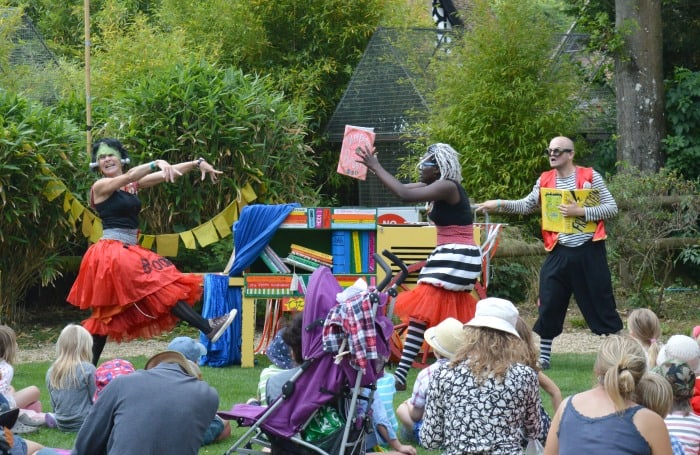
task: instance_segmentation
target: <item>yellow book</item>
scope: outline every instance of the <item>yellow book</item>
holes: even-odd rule
[[[360,246],[360,236],[359,231],[352,231],[351,235],[352,243],[352,252],[353,256],[352,265],[354,273],[361,273],[362,271],[361,249]]]
[[[595,189],[564,190],[553,188],[540,188],[542,219],[542,226],[543,230],[555,232],[571,234],[580,233],[591,233],[595,232],[597,223],[594,221],[586,221],[584,217],[571,217],[563,216],[558,207],[563,204],[570,204],[575,201],[579,207],[588,207],[595,206],[600,204],[600,198],[599,191]]]

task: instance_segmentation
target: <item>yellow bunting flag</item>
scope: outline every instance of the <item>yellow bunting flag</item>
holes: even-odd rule
[[[60,181],[56,180],[50,180],[47,184],[46,188],[43,192],[44,196],[46,197],[48,201],[52,201],[62,194],[67,189]]]
[[[156,241],[156,250],[159,255],[164,256],[175,257],[178,253],[179,242],[180,234],[164,234],[162,235],[158,235]]]
[[[223,214],[219,214],[211,220],[221,238],[224,238],[232,234],[231,224],[228,224],[224,215]]]
[[[216,242],[220,239],[218,236],[212,222],[210,221],[197,227],[192,230],[197,240],[202,247],[204,247]]]
[[[93,224],[92,232],[89,238],[90,243],[95,243],[101,238],[103,231],[103,227],[102,222],[100,218],[95,217]]]
[[[93,224],[95,217],[90,211],[86,210],[83,212],[82,225],[82,232],[84,237],[89,238],[93,230]]]
[[[143,248],[150,249],[152,248],[155,240],[155,236],[153,235],[142,235],[141,238],[140,243]]]
[[[71,214],[73,218],[77,220],[82,214],[85,210],[84,206],[76,199],[73,199],[71,206]]]
[[[65,213],[67,213],[72,210],[71,209],[72,201],[74,199],[71,193],[66,191],[63,203],[63,209]]]
[[[239,216],[238,206],[236,200],[226,207],[222,213],[229,227],[233,226],[233,222],[237,220]]]
[[[241,190],[241,199],[246,202],[251,202],[256,200],[257,196],[255,192],[249,183],[248,182]]]
[[[184,246],[188,249],[197,249],[195,238],[191,230],[189,230],[184,232],[180,233],[180,237],[183,242]]]

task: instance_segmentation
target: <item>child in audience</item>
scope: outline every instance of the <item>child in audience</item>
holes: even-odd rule
[[[453,359],[455,353],[463,341],[463,323],[454,318],[447,318],[437,325],[426,330],[424,338],[433,351],[436,361],[419,372],[415,380],[411,397],[399,405],[396,412],[405,434],[411,435],[414,440],[420,444],[419,431],[422,425],[427,393],[430,380],[436,370]]]
[[[657,413],[660,417],[664,418],[671,412],[673,403],[673,390],[668,380],[664,377],[654,372],[649,372],[643,376],[637,385],[637,403]],[[672,449],[674,455],[685,455],[683,447],[679,440],[673,435],[669,435]]]
[[[40,400],[40,391],[38,387],[33,385],[16,391],[12,385],[14,374],[13,364],[18,350],[16,335],[13,329],[6,325],[0,325],[0,392],[7,400],[11,408],[17,407],[21,409],[17,423],[13,429],[14,433],[24,433],[34,431],[41,425],[55,426],[53,419],[47,414],[42,413],[42,408]]]
[[[673,393],[673,403],[671,411],[664,419],[670,435],[675,436],[682,444],[686,454],[700,454],[700,416],[692,412],[689,401],[692,395],[696,377],[692,368],[685,362],[675,359],[671,359],[663,362],[654,370],[663,376],[670,383]]]
[[[197,365],[199,358],[207,353],[205,346],[193,338],[180,336],[173,339],[168,346],[168,350],[179,352],[185,356],[193,365],[193,369],[197,374],[199,379],[204,380],[201,371]],[[231,434],[231,427],[229,421],[223,419],[216,414],[205,432],[202,444],[203,446],[227,439]]]
[[[296,364],[292,358],[290,346],[284,341],[285,333],[289,328],[283,327],[278,331],[266,350],[266,355],[272,364],[262,370],[259,378],[257,396],[255,400],[248,400],[253,404],[267,405],[266,387],[268,379],[282,372],[292,369]],[[285,337],[290,337],[291,333],[287,333]]]
[[[96,392],[95,367],[91,362],[92,354],[92,336],[82,325],[68,324],[61,332],[58,338],[56,346],[57,357],[46,374],[46,384],[48,389],[57,427],[62,431],[69,432],[77,432],[80,428],[93,403],[93,397]]]
[[[104,388],[115,378],[119,376],[134,373],[135,369],[132,363],[127,360],[117,358],[102,363],[95,371],[95,377],[96,389],[93,398],[93,403],[97,401],[98,397]]]
[[[647,365],[651,367],[655,366],[658,353],[661,348],[661,327],[659,319],[655,313],[651,310],[646,308],[638,308],[631,311],[627,319],[628,332],[630,336],[640,342],[646,354],[647,361]]]
[[[536,371],[540,388],[544,390],[550,397],[553,411],[557,410],[562,401],[561,391],[554,381],[543,373],[539,364],[539,352],[532,336],[532,331],[522,317],[518,317],[515,327],[521,339],[524,343],[529,357],[522,362]],[[544,445],[551,422],[551,419],[542,405],[540,408],[540,417],[543,430],[540,442]]]

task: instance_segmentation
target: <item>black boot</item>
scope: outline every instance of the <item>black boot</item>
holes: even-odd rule
[[[105,346],[107,339],[107,335],[97,335],[93,334],[93,343],[92,352],[93,354],[92,363],[97,367],[101,354]]]

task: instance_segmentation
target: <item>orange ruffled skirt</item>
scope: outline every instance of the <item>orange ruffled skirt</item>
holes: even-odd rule
[[[106,335],[118,342],[141,338],[150,338],[173,329],[179,320],[170,312],[178,301],[183,301],[191,306],[202,297],[202,276],[180,273],[170,260],[139,246],[126,246],[118,240],[101,240],[89,247],[83,258],[79,272],[67,299],[74,306],[92,311],[91,316],[82,323],[91,334]]]
[[[462,322],[467,322],[473,318],[476,310],[477,298],[469,291],[452,291],[425,283],[420,283],[410,291],[399,293],[395,304],[394,313],[404,322],[415,320],[425,322],[428,327],[433,327],[449,317],[455,318]]]

